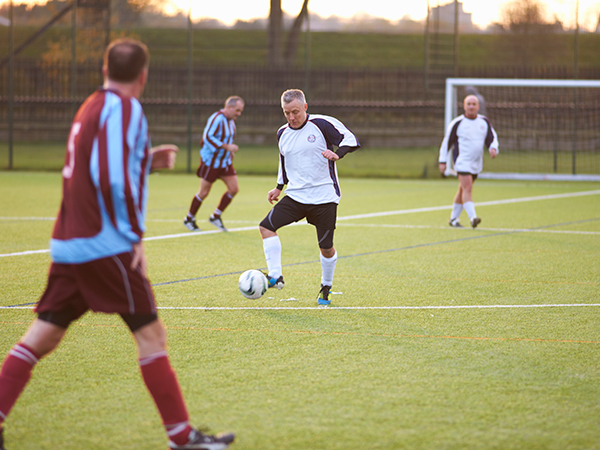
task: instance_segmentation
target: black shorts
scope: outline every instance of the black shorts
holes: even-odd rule
[[[271,210],[259,225],[273,232],[282,227],[306,218],[307,222],[316,227],[319,243],[319,247],[326,249],[333,247],[333,233],[336,227],[337,211],[337,203],[313,204],[304,204],[296,201],[285,195]]]

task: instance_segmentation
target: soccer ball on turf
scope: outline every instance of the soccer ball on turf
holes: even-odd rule
[[[249,299],[258,299],[268,290],[268,281],[265,275],[259,270],[251,269],[242,273],[240,276],[238,285],[239,289],[243,296]]]

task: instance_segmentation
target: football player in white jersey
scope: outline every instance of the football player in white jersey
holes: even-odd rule
[[[333,237],[337,215],[337,208],[341,195],[335,162],[349,153],[358,149],[360,145],[356,137],[342,122],[331,116],[307,114],[308,105],[303,92],[297,89],[289,89],[282,94],[281,103],[287,123],[278,130],[277,136],[280,155],[277,186],[268,193],[268,200],[271,204],[278,201],[259,225],[268,269],[269,286],[281,289],[284,285],[281,260],[281,243],[276,230],[282,227],[306,218],[308,222],[316,227],[322,269],[321,288],[318,299],[318,305],[327,306],[331,303],[329,297],[338,255],[333,245]],[[279,201],[280,194],[286,184],[285,196]]]
[[[472,227],[476,228],[482,219],[477,216],[472,196],[473,183],[483,168],[483,157],[484,147],[488,147],[491,158],[495,158],[498,153],[498,138],[496,132],[489,121],[485,116],[478,114],[480,106],[476,95],[468,95],[464,100],[464,114],[457,117],[449,124],[446,134],[440,148],[439,163],[440,172],[445,175],[448,155],[451,150],[455,170],[459,180],[459,187],[454,199],[453,207],[449,223],[453,227],[462,228],[459,217],[463,209],[467,212]]]

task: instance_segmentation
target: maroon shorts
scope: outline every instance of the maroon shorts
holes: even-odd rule
[[[95,312],[113,313],[129,315],[143,315],[156,314],[156,307],[155,298],[148,279],[138,271],[130,268],[133,253],[124,253],[117,255],[81,264],[69,264],[51,263],[47,286],[36,308],[36,313],[58,312],[68,309],[72,311],[74,320],[82,315],[89,309]]]
[[[213,168],[204,164],[204,162],[201,162],[197,170],[197,176],[207,181],[212,183],[218,179],[229,176],[233,176],[237,174],[232,164],[224,168]]]

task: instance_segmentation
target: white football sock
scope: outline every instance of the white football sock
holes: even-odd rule
[[[268,269],[268,275],[273,278],[278,279],[282,275],[281,254],[282,249],[280,240],[278,236],[274,236],[263,239],[263,247]]]
[[[458,219],[460,216],[462,212],[463,208],[463,204],[453,203],[453,206],[450,220]]]
[[[473,218],[477,217],[475,209],[474,202],[470,201],[469,202],[465,202],[463,206],[468,215],[470,220],[474,219]]]
[[[322,269],[322,275],[321,284],[323,285],[332,286],[333,282],[333,278],[337,260],[337,251],[331,258],[324,257],[321,253],[320,258]]]

